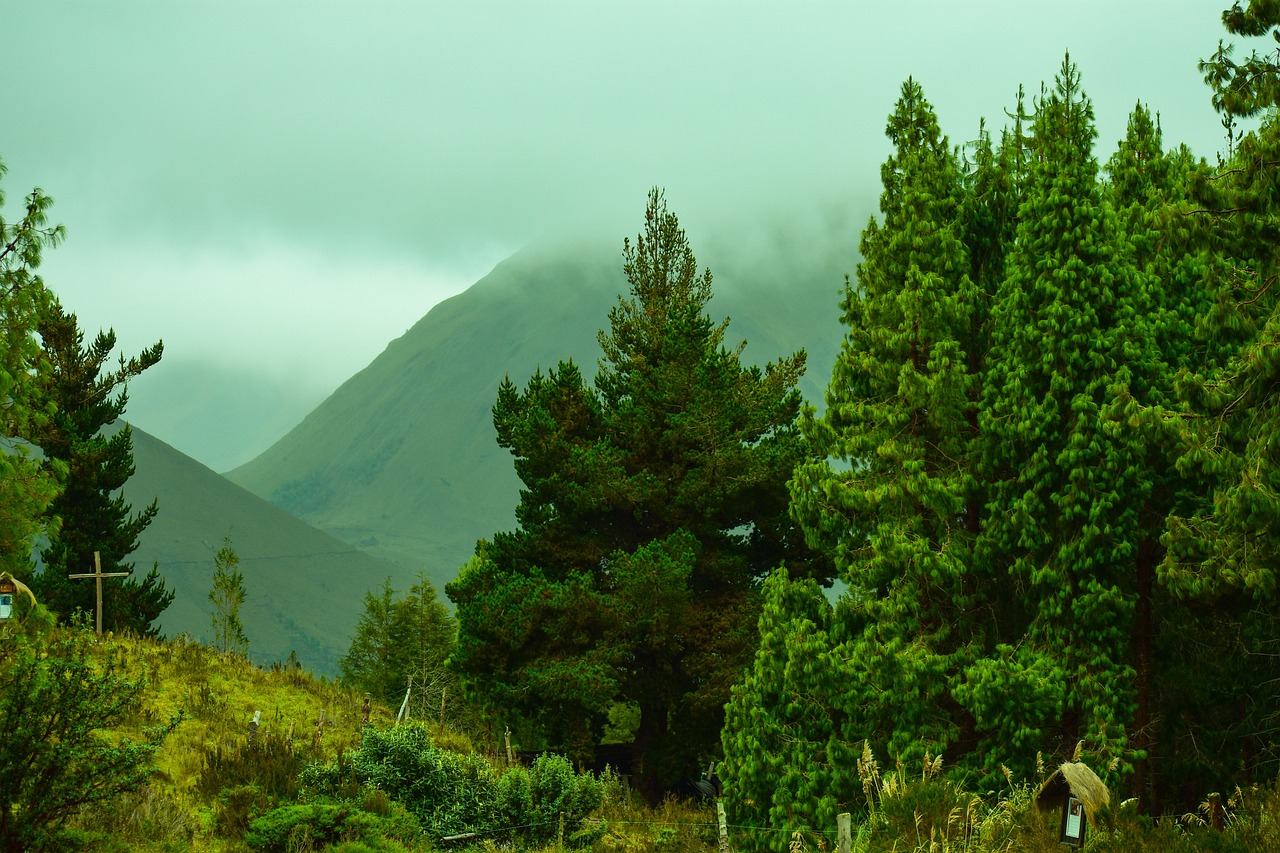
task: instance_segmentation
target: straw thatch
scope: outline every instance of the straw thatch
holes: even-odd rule
[[[1036,796],[1037,807],[1046,811],[1058,810],[1069,796],[1074,796],[1081,801],[1090,823],[1094,823],[1096,814],[1110,804],[1110,794],[1105,784],[1091,769],[1081,762],[1069,762],[1062,764],[1044,783]]]
[[[30,589],[24,584],[7,571],[0,573],[0,581],[7,581],[14,585],[16,592],[24,594],[30,598],[32,605],[37,603],[34,595]]]

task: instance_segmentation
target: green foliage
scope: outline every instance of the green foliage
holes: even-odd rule
[[[0,847],[7,849],[58,849],[60,829],[77,810],[106,803],[121,794],[139,789],[149,778],[156,750],[177,721],[148,729],[141,740],[113,736],[109,730],[128,721],[140,711],[144,680],[127,676],[115,658],[97,662],[91,658],[92,638],[82,629],[41,629],[30,620],[20,626],[6,625],[0,649]]]
[[[102,572],[132,571],[133,565],[125,560],[137,547],[139,536],[158,511],[155,499],[136,515],[119,491],[134,473],[132,431],[128,425],[113,429],[127,407],[126,383],[161,360],[161,342],[127,361],[121,356],[119,369],[103,371],[117,340],[113,330],[101,332],[87,348],[75,315],[68,314],[55,299],[38,323],[43,350],[39,381],[41,399],[52,414],[41,422],[33,436],[46,455],[66,463],[69,472],[64,489],[47,510],[49,518],[59,520],[42,553],[43,570],[31,581],[38,597],[50,610],[71,618],[78,612],[93,613],[97,605],[94,584],[68,579],[67,574],[93,571],[95,552],[101,555]],[[129,629],[154,635],[152,624],[173,599],[155,567],[142,580],[115,578],[104,581],[103,630]]]
[[[239,566],[239,558],[228,535],[224,539],[223,544],[214,557],[215,568],[212,585],[208,597],[213,609],[211,616],[211,626],[213,634],[213,647],[224,654],[243,656],[247,654],[249,645],[240,616],[240,609],[245,599],[244,578]]]
[[[500,445],[510,450],[524,487],[516,514],[520,527],[479,546],[472,561],[445,590],[458,607],[459,641],[451,662],[489,704],[523,714],[538,737],[582,756],[596,744],[612,705],[633,702],[641,713],[634,741],[641,788],[656,800],[660,778],[684,772],[700,751],[713,749],[730,683],[749,658],[754,642],[758,579],[786,558],[794,574],[825,570],[804,549],[786,517],[785,479],[805,451],[793,423],[799,400],[795,387],[804,365],[803,352],[761,369],[742,365],[737,350],[723,346],[727,322],[715,323],[704,313],[712,292],[710,272],[700,272],[685,235],[657,189],[650,196],[642,235],[624,244],[624,270],[631,288],[609,314],[610,327],[598,336],[604,354],[592,389],[572,361],[532,377],[523,392],[508,380],[501,387],[492,411]]]
[[[385,730],[367,728],[359,748],[346,752],[330,763],[310,765],[300,777],[302,784],[319,795],[353,800],[369,789],[378,789],[413,813],[431,839],[468,833],[546,842],[556,836],[562,815],[566,838],[588,844],[591,834],[583,832],[583,819],[602,804],[603,783],[588,774],[576,774],[563,756],[541,755],[530,768],[515,766],[499,774],[488,761],[476,754],[460,755],[433,744],[429,728],[412,722]]]
[[[351,844],[357,842],[369,845],[363,849],[376,850],[383,849],[381,842],[388,839],[407,844],[418,842],[421,832],[413,816],[400,809],[386,816],[374,814],[355,808],[348,804],[310,803],[281,806],[251,821],[245,840],[250,849],[278,853],[342,843]]]
[[[36,271],[45,247],[55,247],[65,234],[62,226],[48,226],[46,212],[52,201],[37,187],[26,197],[22,216],[17,222],[7,222],[0,216],[0,400],[5,400],[0,409],[0,569],[18,577],[30,577],[34,538],[46,530],[45,511],[60,490],[60,478],[66,473],[66,464],[41,456],[35,445],[35,433],[50,414],[40,400],[34,378],[39,362],[38,324],[52,298]],[[0,179],[8,171],[0,161]],[[4,192],[0,186],[0,209],[4,203]]]
[[[388,576],[377,595],[371,590],[364,595],[365,610],[358,623],[347,654],[338,661],[343,681],[393,707],[403,702],[406,687],[412,685],[411,703],[416,705],[418,718],[438,711],[454,680],[445,664],[455,642],[456,621],[436,595],[436,591],[422,575],[403,597],[396,596]]]
[[[723,784],[729,823],[737,825],[770,827],[773,832],[750,835],[734,843],[737,848],[749,850],[783,849],[791,831],[821,831],[834,824],[838,812],[860,806],[861,792],[848,770],[851,751],[842,743],[840,694],[847,683],[827,632],[833,620],[832,610],[814,580],[791,581],[781,568],[768,578],[759,625],[761,643],[745,679],[734,687],[727,710],[723,739],[724,758],[716,770]]]
[[[884,738],[891,753],[913,761],[923,749],[945,750],[971,734],[972,722],[949,694],[961,671],[981,652],[983,627],[975,619],[989,587],[973,559],[981,500],[976,479],[980,298],[970,275],[972,267],[963,239],[962,182],[959,164],[918,84],[908,79],[885,130],[895,149],[882,168],[881,223],[871,221],[863,233],[856,286],[849,286],[843,308],[849,331],[834,369],[822,419],[808,411],[801,427],[822,460],[799,465],[791,482],[792,509],[812,545],[830,550],[850,591],[837,616],[842,622],[831,655],[841,676],[851,738]]]

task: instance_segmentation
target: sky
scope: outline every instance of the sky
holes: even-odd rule
[[[162,338],[165,359],[130,386],[129,420],[218,471],[228,470],[261,452],[441,300],[464,290],[510,252],[551,232],[616,227],[618,240],[639,230],[647,189],[659,185],[692,239],[772,217],[802,225],[816,210],[853,210],[861,222],[874,211],[880,164],[889,152],[883,125],[907,76],[921,83],[953,144],[975,139],[980,118],[1000,129],[1020,83],[1033,95],[1071,53],[1095,106],[1102,160],[1113,150],[1137,101],[1159,112],[1167,146],[1184,143],[1212,162],[1226,142],[1195,63],[1216,49],[1224,0],[1076,0],[1072,3],[919,0],[894,3],[722,0],[574,2],[235,0],[0,1],[0,158],[7,164],[5,218],[13,219],[22,196],[37,185],[56,200],[51,217],[67,227],[68,239],[45,257],[42,276],[89,333],[113,327],[127,356]],[[857,233],[849,233],[849,269],[856,263]]]

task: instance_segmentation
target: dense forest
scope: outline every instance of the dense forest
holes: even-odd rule
[[[908,78],[888,119],[879,213],[866,224],[839,310],[846,330],[821,409],[802,404],[803,350],[748,365],[728,325],[707,311],[714,284],[659,188],[650,192],[640,233],[622,244],[628,290],[603,320],[593,380],[570,359],[498,390],[492,424],[522,483],[515,528],[483,540],[445,592],[457,609],[451,614],[424,578],[400,596],[388,581],[369,594],[337,688],[350,739],[325,751],[322,720],[306,748],[250,730],[246,746],[202,745],[204,769],[184,786],[153,772],[191,705],[209,705],[210,689],[164,681],[167,653],[150,625],[171,601],[159,568],[121,585],[112,629],[135,645],[103,646],[89,626],[93,587],[64,575],[75,566],[121,571],[158,505],[135,512],[117,494],[132,472],[130,430],[103,431],[126,411],[126,382],[160,361],[160,344],[104,372],[116,339],[103,332],[91,344],[35,270],[63,233],[47,221],[48,195],[31,191],[17,220],[0,222],[0,576],[5,642],[0,650],[0,845],[13,850],[93,845],[93,810],[147,789],[192,809],[203,798],[216,803],[205,826],[183,824],[163,842],[221,849],[424,849],[454,843],[659,850],[661,838],[612,836],[609,824],[657,814],[684,780],[714,776],[743,849],[820,848],[843,812],[861,822],[860,849],[1031,849],[1033,783],[1066,761],[1090,767],[1115,809],[1087,805],[1100,843],[1172,850],[1171,834],[1195,828],[1151,819],[1195,813],[1210,796],[1236,791],[1232,849],[1256,849],[1274,825],[1280,756],[1280,612],[1276,599],[1280,496],[1280,255],[1280,59],[1256,53],[1239,62],[1225,45],[1200,65],[1226,134],[1226,150],[1212,163],[1163,138],[1157,113],[1136,104],[1123,139],[1101,156],[1084,76],[1067,55],[1052,82],[1016,96],[998,133],[976,121],[976,142],[953,145],[918,82]],[[180,651],[196,670],[243,658],[248,644],[236,617],[245,581],[227,539],[214,573],[216,651]],[[1280,36],[1280,8],[1256,1],[1223,14],[1233,37]],[[124,661],[149,659],[162,693],[148,697],[147,673]],[[311,692],[323,690],[283,663],[274,672]],[[355,723],[360,692],[378,708]],[[97,709],[100,728],[67,719]],[[713,834],[678,843],[711,846]]]

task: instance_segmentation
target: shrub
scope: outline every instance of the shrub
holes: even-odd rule
[[[245,836],[245,843],[254,850],[283,853],[305,843],[320,847],[341,842],[357,842],[372,845],[372,849],[386,849],[381,846],[383,838],[398,842],[413,843],[421,838],[421,829],[414,817],[403,809],[395,810],[388,816],[377,815],[359,809],[348,803],[319,803],[285,805],[253,819]]]
[[[514,766],[501,775],[479,754],[460,755],[435,745],[429,728],[415,723],[380,731],[367,727],[361,746],[324,765],[310,765],[299,777],[305,788],[321,795],[352,801],[362,797],[367,801],[374,789],[401,803],[417,818],[425,832],[435,838],[472,833],[509,840],[519,838],[545,843],[556,837],[563,816],[566,844],[589,844],[600,831],[583,828],[583,819],[602,804],[605,784],[589,774],[577,774],[565,758],[552,755],[540,756],[529,769]]]

